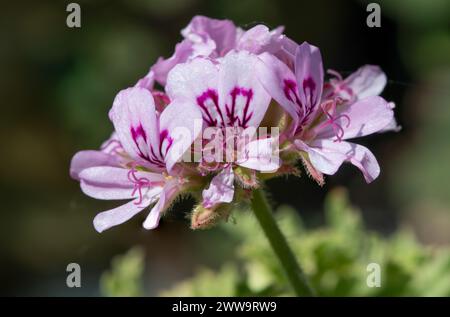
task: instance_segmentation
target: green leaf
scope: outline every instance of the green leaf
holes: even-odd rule
[[[139,247],[134,247],[124,254],[114,257],[112,261],[110,270],[103,273],[100,282],[100,287],[101,293],[105,296],[142,296],[143,294],[142,279],[144,271],[144,258],[145,256],[143,248]]]
[[[414,236],[409,230],[403,229],[390,237],[383,237],[376,233],[365,230],[358,210],[350,204],[346,190],[341,187],[330,192],[325,201],[326,227],[316,229],[307,229],[303,225],[298,212],[287,206],[280,207],[276,212],[277,218],[281,228],[294,252],[302,261],[303,267],[318,295],[326,296],[450,296],[450,250],[443,248],[433,252],[417,242]],[[174,296],[279,296],[293,295],[279,263],[268,244],[251,212],[235,209],[236,224],[226,224],[222,226],[231,239],[237,237],[240,242],[236,250],[237,258],[216,271],[204,269],[186,281],[182,282],[163,294]],[[368,276],[367,267],[370,263],[379,263],[381,270],[381,287],[369,287],[366,281]]]

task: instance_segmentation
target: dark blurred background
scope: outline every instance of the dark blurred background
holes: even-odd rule
[[[98,147],[113,131],[107,113],[117,92],[135,83],[160,56],[169,57],[181,37],[179,31],[197,14],[233,20],[239,27],[248,28],[260,22],[272,27],[284,24],[286,34],[298,42],[307,41],[321,48],[325,66],[347,74],[364,64],[378,64],[390,79],[382,96],[397,103],[396,117],[403,128],[402,132],[371,136],[360,141],[374,152],[382,169],[381,177],[368,186],[356,168],[346,165],[321,188],[305,175],[301,179],[272,179],[268,184],[273,203],[291,204],[300,212],[308,226],[315,227],[323,222],[322,204],[325,194],[336,185],[348,187],[352,202],[360,207],[367,227],[387,235],[404,226],[410,226],[424,244],[449,244],[450,237],[450,0],[380,1],[382,17],[380,29],[366,26],[366,1],[349,1],[171,0],[77,1],[81,6],[81,29],[66,27],[66,6],[71,1],[21,1],[2,2],[0,13],[0,94],[1,106],[0,143],[2,147],[0,161],[1,220],[0,225],[0,295],[99,295],[98,284],[100,273],[108,267],[112,256],[123,252],[136,244],[144,245],[147,251],[146,283],[151,294],[192,273],[198,265],[215,267],[231,254],[219,230],[191,232],[185,218],[194,202],[186,201],[178,205],[156,231],[145,231],[141,226],[145,214],[137,216],[130,222],[101,234],[95,232],[91,222],[97,212],[116,206],[117,202],[97,201],[82,195],[78,183],[69,178],[69,165],[72,155],[78,150]],[[66,264],[78,262],[82,268],[82,289],[66,288]]]

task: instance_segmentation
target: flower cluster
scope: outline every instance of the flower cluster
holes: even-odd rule
[[[245,31],[227,20],[217,20],[197,15],[182,32],[183,40],[176,45],[174,55],[167,59],[160,58],[150,69],[149,73],[132,87],[119,92],[108,115],[115,128],[112,136],[97,150],[80,151],[73,157],[70,171],[73,178],[79,181],[83,192],[96,199],[115,200],[130,200],[125,205],[98,214],[94,220],[95,229],[100,232],[126,221],[147,207],[153,206],[143,225],[147,230],[157,227],[161,216],[181,194],[192,194],[199,202],[191,216],[191,228],[206,228],[229,216],[232,204],[250,199],[252,189],[257,188],[261,179],[284,174],[298,175],[297,162],[301,161],[310,176],[320,184],[324,182],[324,174],[333,175],[344,162],[349,162],[361,170],[367,183],[373,181],[381,171],[373,154],[365,147],[346,140],[374,133],[397,129],[393,111],[394,105],[378,96],[386,84],[386,75],[376,66],[363,66],[346,78],[334,71],[329,71],[330,79],[325,81],[321,55],[318,48],[305,42],[299,45],[285,35],[282,27],[271,30],[262,24]]]

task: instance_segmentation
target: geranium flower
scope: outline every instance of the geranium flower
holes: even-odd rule
[[[175,46],[175,53],[169,58],[165,59],[161,57],[151,68],[148,74],[142,79],[140,84],[142,85],[146,82],[156,81],[164,86],[166,83],[168,74],[172,68],[178,64],[187,62],[197,57],[209,57],[213,59],[225,56],[229,52],[234,49],[239,50],[245,50],[252,53],[258,54],[264,52],[274,52],[279,50],[281,46],[281,42],[279,40],[282,36],[283,27],[279,27],[271,31],[266,26],[259,24],[246,31],[238,27],[231,20],[222,20],[214,19],[203,16],[194,16],[190,22],[181,32],[183,40]]]
[[[385,74],[377,66],[365,65],[345,79],[334,71],[328,71],[333,77],[325,83],[321,54],[318,48],[307,43],[299,45],[282,33],[283,27],[272,29],[260,24],[248,30],[241,29],[228,20],[217,20],[197,15],[182,32],[183,40],[176,46],[174,55],[167,59],[160,58],[145,77],[139,80],[134,87],[121,91],[116,97],[109,115],[115,130],[99,151],[81,151],[74,156],[71,166],[71,176],[78,180],[84,193],[98,199],[129,199],[125,205],[98,214],[94,220],[94,226],[99,232],[126,221],[150,205],[155,204],[143,225],[147,230],[156,227],[162,214],[180,193],[189,192],[201,201],[192,214],[192,228],[205,228],[228,216],[232,203],[250,198],[251,190],[259,187],[259,180],[283,174],[297,175],[296,161],[300,157],[311,176],[322,185],[324,174],[333,175],[344,162],[350,162],[361,170],[367,182],[373,181],[381,172],[373,153],[365,147],[347,140],[375,133],[398,129],[393,112],[394,105],[379,96],[387,81]],[[283,128],[281,136],[260,134],[257,128]],[[200,156],[200,160],[193,162],[180,162],[184,154]],[[155,89],[155,83],[162,85],[162,89]]]
[[[195,107],[183,106],[183,116],[179,116],[180,108],[174,103],[168,105],[161,114],[156,111],[153,96],[147,89],[134,87],[121,91],[116,97],[110,112],[110,116],[116,131],[112,138],[103,144],[101,151],[81,151],[74,156],[71,165],[71,173],[72,177],[79,180],[82,191],[87,195],[97,199],[114,200],[122,200],[129,199],[129,202],[119,207],[98,214],[94,220],[94,225],[97,231],[101,232],[113,226],[123,223],[150,205],[156,203],[142,225],[147,229],[152,229],[157,226],[162,212],[168,207],[178,193],[184,189],[186,180],[181,171],[174,168],[175,163],[188,148],[196,137],[193,125],[194,120],[201,120],[201,114]],[[184,128],[191,133],[188,140],[184,139],[177,141],[173,136],[174,131],[180,127]]]
[[[370,150],[365,147],[345,140],[364,136],[391,128],[394,121],[393,104],[376,95],[382,91],[386,82],[385,76],[378,67],[365,66],[343,81],[341,77],[333,79],[324,87],[324,78],[322,60],[319,49],[305,42],[296,48],[294,70],[273,55],[265,53],[260,56],[263,62],[259,64],[259,77],[264,86],[271,95],[286,111],[292,119],[287,138],[298,150],[302,152],[305,163],[312,175],[319,183],[323,183],[322,174],[333,175],[346,160],[361,170],[367,182],[373,181],[380,174],[380,169],[376,159]]]
[[[380,170],[377,160],[368,148],[347,140],[375,133],[398,129],[393,112],[394,104],[378,96],[387,82],[386,76],[377,66],[365,65],[345,79],[337,71],[328,71],[333,77],[325,83],[320,49],[305,42],[299,45],[283,33],[283,27],[272,29],[260,24],[244,31],[228,20],[218,20],[197,15],[181,33],[184,39],[176,45],[174,54],[168,59],[160,58],[134,86],[118,93],[109,114],[115,130],[98,151],[80,151],[72,158],[70,173],[79,183],[85,195],[104,200],[129,200],[116,208],[99,213],[94,219],[94,227],[99,232],[123,223],[149,206],[154,205],[142,225],[146,230],[157,227],[161,216],[180,193],[189,193],[200,202],[191,212],[191,229],[208,228],[229,217],[233,204],[243,201],[250,202],[255,215],[282,265],[297,295],[314,295],[275,221],[258,181],[284,174],[298,175],[296,164],[300,158],[310,175],[321,185],[324,181],[324,174],[333,175],[345,161],[360,169],[368,183],[378,177]],[[278,140],[278,128],[283,130]],[[163,87],[155,89],[155,82]],[[271,135],[266,135],[269,126]]]
[[[223,58],[214,62],[205,58],[197,58],[187,63],[177,65],[169,74],[166,87],[166,91],[170,99],[176,102],[182,102],[198,108],[202,114],[204,129],[209,128],[220,133],[228,128],[240,128],[237,135],[231,135],[238,141],[243,134],[253,136],[265,114],[271,98],[259,82],[255,68],[259,57],[245,51],[236,52],[232,51]],[[234,192],[234,174],[232,166],[237,165],[260,171],[272,171],[277,169],[279,162],[267,158],[272,152],[273,139],[268,138],[251,140],[247,145],[245,155],[238,157],[234,160],[222,163],[215,161],[214,166],[210,171],[221,171],[212,180],[209,187],[203,191],[203,205],[207,208],[212,208],[221,203],[228,203],[232,201]],[[227,149],[227,139],[215,139],[223,149]]]

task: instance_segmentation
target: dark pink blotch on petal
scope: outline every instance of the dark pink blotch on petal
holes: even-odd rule
[[[240,127],[246,128],[250,119],[251,119],[253,112],[249,112],[249,108],[253,97],[253,93],[252,89],[248,89],[240,87],[235,87],[230,91],[231,101],[231,106],[226,105],[226,114],[228,119],[227,126],[235,126],[236,121]],[[236,105],[237,97],[242,96],[246,98],[244,107],[240,113],[237,113]]]
[[[217,114],[220,117],[222,126],[225,121],[221,110],[219,107],[218,95],[216,90],[212,89],[208,89],[196,98],[197,103],[202,110],[203,118],[205,122],[208,126],[219,126],[218,118],[213,114]],[[212,106],[211,104],[212,101]]]

